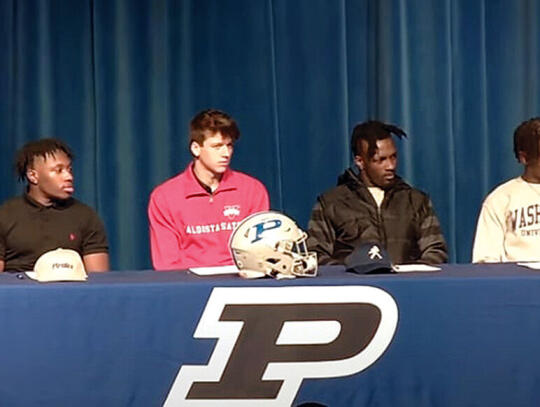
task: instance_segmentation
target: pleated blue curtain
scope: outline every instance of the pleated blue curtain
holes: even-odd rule
[[[147,197],[154,186],[182,170],[190,160],[187,148],[187,130],[190,117],[202,108],[217,107],[235,116],[243,134],[235,149],[234,167],[260,178],[268,187],[273,208],[285,211],[305,227],[316,195],[334,185],[338,174],[350,164],[349,139],[353,124],[373,117],[398,124],[410,135],[400,143],[400,171],[406,180],[431,194],[450,247],[452,262],[468,262],[477,215],[484,195],[497,184],[521,172],[512,154],[512,132],[519,122],[539,113],[540,0],[182,0],[79,0],[5,0],[0,2],[0,171],[2,200],[21,191],[12,172],[13,152],[27,140],[45,136],[61,137],[75,149],[76,196],[96,208],[105,221],[111,244],[112,266],[117,269],[138,269],[150,267],[146,213]]]

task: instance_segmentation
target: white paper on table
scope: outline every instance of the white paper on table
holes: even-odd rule
[[[540,270],[540,262],[518,262],[517,265],[526,267],[532,269],[536,270]]]
[[[211,275],[234,274],[238,274],[239,270],[235,265],[231,265],[227,266],[204,267],[189,268],[189,270],[194,273],[198,275],[205,276]]]
[[[393,266],[393,270],[398,273],[407,272],[427,272],[440,271],[441,269],[440,267],[432,266],[424,264],[404,264],[400,265],[395,265]]]

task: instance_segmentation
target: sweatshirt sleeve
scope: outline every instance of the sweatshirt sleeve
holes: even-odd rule
[[[182,269],[182,262],[180,246],[180,235],[176,228],[166,201],[158,191],[154,191],[151,196],[148,208],[149,229],[152,263],[155,270],[177,270]]]
[[[264,211],[268,211],[270,207],[269,204],[269,196],[266,188],[261,182],[257,181],[255,185],[254,192],[252,198],[252,206],[251,213],[254,213]]]
[[[504,226],[497,214],[487,200],[483,205],[478,219],[475,237],[473,246],[472,263],[493,262],[501,262],[503,258],[504,248]]]

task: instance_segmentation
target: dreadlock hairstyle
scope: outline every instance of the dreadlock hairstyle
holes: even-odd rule
[[[71,161],[73,158],[73,154],[68,146],[60,140],[52,138],[46,138],[26,143],[17,153],[15,161],[15,168],[19,181],[23,181],[26,180],[26,175],[27,169],[33,165],[35,157],[41,156],[45,159],[49,156],[61,151],[65,153]]]
[[[400,138],[407,137],[406,133],[398,127],[393,125],[374,120],[370,120],[359,124],[354,127],[351,140],[351,150],[354,156],[360,155],[361,151],[361,140],[365,140],[368,144],[368,157],[372,157],[375,155],[377,148],[376,144],[378,140],[382,140],[391,137],[392,134]]]
[[[540,125],[540,117],[535,117],[521,123],[514,132],[514,153],[516,158],[520,163],[520,153],[524,153],[527,161],[537,159],[539,155]]]

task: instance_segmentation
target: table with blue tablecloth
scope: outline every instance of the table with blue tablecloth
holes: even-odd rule
[[[319,377],[300,380],[290,405],[313,402],[328,406],[540,406],[540,272],[512,264],[500,265],[444,265],[441,272],[367,275],[346,273],[341,266],[321,267],[318,277],[279,281],[270,279],[246,280],[230,275],[203,277],[185,271],[171,272],[136,271],[91,273],[86,283],[38,283],[18,274],[0,273],[0,406],[161,406],[168,400],[182,366],[206,366],[218,344],[217,337],[193,337],[213,293],[222,292],[241,297],[263,287],[266,293],[276,293],[276,304],[299,292],[299,298],[313,287],[319,287],[315,299],[333,298],[335,287],[359,287],[360,298],[365,287],[388,296],[397,307],[395,330],[384,349],[360,372],[339,376],[319,372]],[[260,356],[258,347],[259,336],[266,331],[276,331],[274,313],[268,313],[268,322],[263,309],[259,324],[252,329],[260,335],[242,335],[244,342],[255,359]],[[275,400],[262,398],[257,403],[243,404],[242,393],[234,388],[229,391],[230,405],[279,405]],[[207,401],[196,398],[205,392],[204,382],[192,405],[218,405],[220,397],[209,394]],[[323,317],[319,307],[312,319],[323,318],[340,335],[339,325],[332,321],[332,311]],[[369,328],[361,320],[357,327],[358,341],[371,341],[364,331]],[[217,320],[235,320],[232,308],[230,316],[216,315]],[[251,382],[265,384],[255,372]],[[240,345],[233,340],[229,345],[231,353]],[[252,366],[250,358],[246,358],[245,367]],[[274,380],[278,392],[282,384]]]

